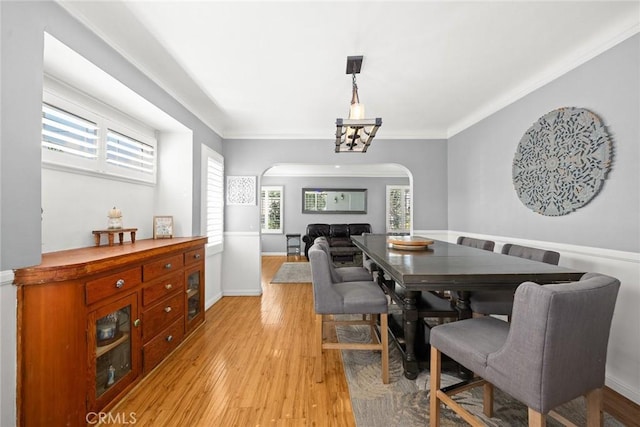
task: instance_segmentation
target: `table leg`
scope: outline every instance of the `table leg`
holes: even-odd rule
[[[470,292],[466,291],[458,291],[458,297],[456,300],[456,308],[459,314],[458,316],[458,320],[462,320],[464,319],[471,318],[472,314],[470,306]]]
[[[136,231],[131,231],[130,233],[131,239],[131,243],[135,243],[136,235]]]
[[[94,234],[94,238],[95,246],[100,246],[101,235],[98,233],[96,234]]]
[[[472,312],[470,306],[470,292],[466,291],[458,291],[458,298],[456,302],[456,308],[458,312],[458,319],[460,320],[467,319],[472,317]],[[462,365],[458,364],[458,376],[462,379],[470,379],[474,376],[473,372],[469,370]]]
[[[404,332],[405,346],[404,373],[405,377],[412,380],[416,378],[419,372],[418,361],[416,355],[416,340],[418,321],[417,300],[420,295],[420,291],[406,291],[403,300],[403,314]]]
[[[122,245],[123,243],[124,237],[123,239],[124,233],[125,232],[119,232],[118,234],[119,244]]]
[[[112,233],[108,233],[108,244],[109,246],[113,246],[114,242],[114,234]]]

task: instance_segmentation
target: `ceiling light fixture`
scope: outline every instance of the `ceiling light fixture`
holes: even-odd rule
[[[335,152],[366,152],[382,122],[382,118],[368,119],[364,119],[364,105],[360,103],[356,81],[356,74],[360,72],[362,64],[363,56],[347,56],[347,63],[346,74],[352,74],[352,96],[348,119],[337,118],[336,123],[336,131]]]

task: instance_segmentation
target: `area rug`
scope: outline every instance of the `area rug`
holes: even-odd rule
[[[390,343],[390,384],[384,385],[381,380],[381,361],[379,352],[342,350],[342,358],[350,394],[356,425],[362,427],[408,427],[428,425],[429,415],[429,370],[422,371],[415,380],[408,380],[403,373],[401,355],[396,346]],[[508,427],[527,426],[527,407],[496,388],[494,392],[494,417],[488,418],[482,412],[482,386],[456,395],[455,399],[489,426],[503,426]],[[586,425],[584,398],[578,398],[560,407],[556,411],[579,426]],[[368,326],[337,326],[338,339],[342,342],[366,342],[370,340]],[[469,426],[452,411],[443,407],[441,411],[441,426]],[[444,371],[442,378],[442,386],[447,386],[460,381],[453,373]],[[604,426],[611,427],[625,427],[606,413]],[[548,417],[547,425],[553,427],[563,425]]]
[[[307,262],[284,262],[281,266],[272,279],[270,283],[311,283],[311,275],[310,264]]]

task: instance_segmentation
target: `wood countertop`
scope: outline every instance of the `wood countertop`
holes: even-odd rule
[[[141,258],[149,259],[175,251],[203,245],[207,243],[207,237],[197,236],[166,239],[151,239],[139,240],[134,243],[125,243],[121,245],[78,248],[42,254],[42,260],[39,265],[14,270],[14,285],[21,286],[73,280],[87,275],[100,273],[106,271],[111,271]]]

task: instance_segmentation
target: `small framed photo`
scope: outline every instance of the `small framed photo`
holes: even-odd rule
[[[173,216],[153,216],[153,239],[173,238]]]

